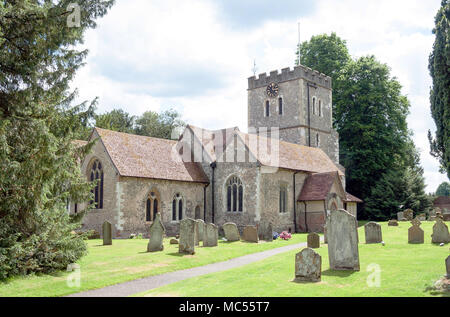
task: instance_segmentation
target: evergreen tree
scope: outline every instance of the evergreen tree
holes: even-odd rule
[[[435,137],[432,136],[431,131],[428,132],[428,137],[430,141],[431,150],[431,154],[439,159],[441,166],[441,171],[446,173],[450,179],[450,0],[442,0],[440,8],[435,18],[435,28],[433,32],[435,35],[435,41],[433,46],[433,50],[429,58],[429,69],[433,82],[430,95],[431,109],[431,113],[437,128]]]
[[[450,183],[448,182],[442,182],[438,187],[435,194],[437,196],[445,196],[449,197],[450,195]]]
[[[1,0],[0,6],[0,280],[13,275],[65,269],[67,265],[76,261],[87,251],[82,236],[71,233],[81,225],[76,219],[71,219],[66,210],[67,200],[80,201],[89,200],[91,186],[81,174],[77,160],[84,156],[89,147],[76,148],[72,144],[72,140],[82,134],[80,118],[89,116],[84,104],[74,107],[69,107],[76,93],[68,91],[70,81],[83,62],[88,51],[79,51],[75,47],[82,42],[83,34],[87,29],[95,27],[95,19],[104,15],[112,5],[114,1],[86,0],[77,0],[78,7],[73,8],[73,1]],[[80,12],[79,26],[76,25],[78,8]]]

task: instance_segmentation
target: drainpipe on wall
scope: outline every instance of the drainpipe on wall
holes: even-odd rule
[[[307,83],[307,93],[308,103],[307,101],[308,107],[308,146],[311,147],[311,126],[310,105],[310,87],[317,89],[317,85],[316,84],[312,84],[308,82]]]
[[[296,190],[295,175],[299,173],[298,171],[293,173],[293,191],[294,213],[294,233],[297,233],[297,229],[296,212]]]
[[[212,186],[211,190],[211,194],[212,208],[212,222],[214,225],[215,221],[215,174],[216,162],[212,162],[210,165],[211,169],[212,169],[211,186]]]

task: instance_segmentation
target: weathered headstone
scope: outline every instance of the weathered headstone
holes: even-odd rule
[[[316,248],[320,248],[320,236],[316,233],[309,233],[307,237],[307,247],[310,248],[314,249]]]
[[[404,214],[404,218],[405,216],[406,220],[410,221],[413,220],[414,216],[414,211],[411,209],[407,209],[403,212]]]
[[[197,233],[198,231],[198,241],[203,241],[203,238],[205,223],[202,219],[197,219],[196,222],[197,222],[196,224],[198,228]]]
[[[322,266],[321,256],[312,249],[310,248],[305,248],[300,252],[296,254],[295,263],[295,281],[299,281],[318,282],[321,280],[321,264]]]
[[[449,255],[446,259],[446,272],[447,278],[449,278],[450,280],[450,257]]]
[[[394,219],[390,220],[389,219],[388,226],[398,226],[398,221]]]
[[[324,244],[327,244],[328,243],[327,232],[327,227],[325,223],[324,228]]]
[[[112,224],[107,221],[105,221],[102,226],[103,245],[112,245]]]
[[[406,221],[406,217],[405,219],[404,214],[403,212],[398,212],[397,215],[397,220],[400,221]]]
[[[224,234],[227,241],[239,241],[240,239],[240,235],[237,227],[235,223],[229,222],[223,225]]]
[[[270,222],[266,221],[261,221],[258,226],[258,235],[260,240],[262,240],[272,242],[273,240],[273,232],[272,225]]]
[[[179,249],[179,253],[183,253],[194,254],[195,252],[196,227],[196,221],[193,219],[189,218],[185,218],[180,221],[180,230]]]
[[[179,244],[179,241],[177,239],[173,238],[170,240],[170,244],[173,245]]]
[[[244,227],[242,239],[245,241],[249,242],[253,242],[258,243],[258,231],[256,226],[247,226],[245,227]]]
[[[147,250],[148,252],[152,252],[163,251],[164,247],[163,246],[163,239],[165,231],[164,225],[163,224],[161,220],[160,213],[156,213],[155,219],[154,220],[149,229],[150,238],[148,243]]]
[[[203,247],[216,247],[218,244],[218,228],[215,224],[210,223],[206,224],[205,225],[205,226],[203,234]]]
[[[366,244],[381,243],[382,241],[382,234],[381,225],[375,222],[369,222],[364,226],[365,234],[365,238]]]
[[[331,211],[326,223],[327,227],[328,245],[328,252],[330,265],[330,269],[335,270],[352,270],[359,271],[360,269],[358,244],[357,231],[357,227],[355,217],[343,209]]]
[[[432,238],[432,243],[450,243],[450,236],[448,227],[441,218],[436,218],[436,222],[433,226],[433,232],[431,236]]]
[[[423,244],[424,242],[424,232],[420,227],[421,223],[419,219],[417,218],[416,218],[411,221],[412,226],[408,230],[408,243],[413,244]]]
[[[426,221],[426,215],[427,214],[423,213],[419,215],[418,216],[417,218],[421,221]]]

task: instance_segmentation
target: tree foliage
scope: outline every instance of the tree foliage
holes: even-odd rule
[[[441,167],[441,171],[446,173],[450,179],[450,0],[442,0],[441,6],[435,18],[435,28],[433,32],[435,35],[435,41],[433,46],[433,50],[429,58],[429,69],[433,84],[430,94],[431,112],[437,128],[434,138],[430,130],[427,134],[430,141],[431,154],[440,160]]]
[[[176,111],[172,109],[159,113],[151,111],[144,112],[140,117],[136,119],[135,134],[142,135],[167,139],[171,139],[173,131],[177,128],[183,127],[186,125],[181,119],[181,115]]]
[[[135,117],[130,115],[126,112],[121,109],[115,109],[111,111],[104,114],[94,115],[95,121],[95,126],[101,128],[107,129],[115,131],[129,133],[133,133],[134,127],[134,123]]]
[[[82,237],[71,233],[81,225],[69,216],[66,210],[67,199],[84,201],[89,199],[91,185],[81,176],[77,160],[84,155],[91,145],[77,149],[71,141],[82,132],[80,118],[88,117],[92,104],[86,110],[86,104],[70,107],[76,92],[69,92],[69,83],[83,62],[88,51],[75,49],[76,45],[82,43],[83,33],[89,28],[95,27],[95,19],[104,15],[114,1],[87,0],[77,1],[81,12],[80,27],[68,27],[67,18],[72,12],[67,9],[71,1],[3,0],[0,4],[0,279],[19,274],[27,274],[31,272],[48,272],[59,269],[65,269],[68,264],[76,261],[87,251]]]
[[[437,196],[450,196],[450,183],[448,182],[442,182],[438,187],[435,194]]]

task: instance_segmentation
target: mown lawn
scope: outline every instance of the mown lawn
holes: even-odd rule
[[[445,274],[445,260],[449,253],[449,245],[441,246],[431,244],[432,222],[423,222],[421,227],[425,232],[425,244],[417,245],[411,245],[407,243],[407,229],[411,226],[409,222],[401,222],[399,227],[388,227],[386,223],[382,223],[383,237],[386,245],[365,245],[364,228],[359,227],[359,251],[361,268],[360,272],[333,271],[329,269],[327,245],[322,245],[317,251],[322,257],[322,281],[318,283],[293,283],[294,276],[295,254],[301,250],[283,253],[258,262],[234,269],[193,278],[165,286],[139,295],[144,296],[185,296],[189,297],[204,296],[216,296],[239,297],[243,296],[262,297],[345,296],[359,297],[368,296],[380,296],[384,297],[393,296],[450,296],[449,292],[445,294],[428,289]],[[379,265],[380,271],[380,287],[369,287],[367,283],[369,275],[375,271],[367,271],[371,264]]]
[[[229,242],[219,241],[219,247],[208,248],[196,247],[196,255],[179,255],[178,250],[178,245],[169,245],[169,239],[164,240],[164,252],[146,253],[148,239],[113,240],[113,246],[102,246],[102,240],[87,240],[89,254],[79,261],[81,272],[81,284],[79,288],[68,286],[67,281],[70,272],[60,272],[53,275],[45,275],[14,278],[6,282],[0,284],[0,297],[13,296],[61,296],[86,290],[98,288],[143,277],[165,273],[228,260],[237,257],[291,244],[306,242],[306,234],[295,234],[290,241],[277,240],[271,243],[262,242],[258,244],[239,242]]]

